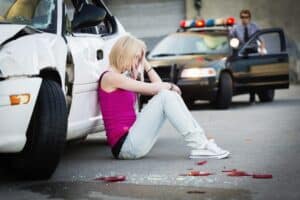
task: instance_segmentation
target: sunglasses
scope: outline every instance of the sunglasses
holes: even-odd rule
[[[247,16],[240,16],[241,19],[249,19],[251,17]]]

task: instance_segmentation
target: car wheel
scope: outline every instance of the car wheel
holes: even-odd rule
[[[34,109],[27,132],[27,141],[22,152],[13,157],[11,161],[11,166],[15,172],[23,178],[30,179],[46,179],[51,177],[58,164],[65,145],[67,129],[67,111],[66,102],[61,87],[56,82],[49,80],[43,80],[41,86]]]
[[[268,89],[266,90],[265,90],[257,92],[258,95],[261,102],[272,102],[274,99],[275,93],[274,89]]]
[[[221,109],[225,109],[229,108],[230,104],[231,104],[233,92],[233,88],[232,79],[229,73],[224,73],[222,74],[221,74],[220,78],[218,91],[217,98],[215,102],[215,104],[216,108]]]

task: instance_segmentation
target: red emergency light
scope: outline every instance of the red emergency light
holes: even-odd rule
[[[186,28],[186,20],[181,20],[180,23],[180,27],[184,28],[185,26]]]
[[[205,27],[205,21],[203,20],[196,20],[195,22],[195,26],[198,27]]]
[[[227,17],[226,24],[227,25],[234,25],[235,23],[235,18],[231,17],[229,17],[228,19]]]
[[[204,19],[188,20],[181,20],[180,23],[180,27],[183,28],[194,28],[192,27],[199,28],[205,27],[222,26],[233,26],[235,23],[235,18],[231,17],[227,18],[223,18],[213,19],[209,19],[205,21]]]

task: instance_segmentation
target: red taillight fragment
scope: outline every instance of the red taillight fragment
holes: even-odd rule
[[[213,173],[206,172],[194,171],[190,171],[189,173],[185,174],[181,174],[178,176],[206,176],[213,175]]]
[[[125,181],[126,179],[126,177],[124,176],[109,176],[105,177],[100,177],[93,180],[101,180],[107,182],[118,182]]]
[[[207,161],[205,160],[203,161],[197,162],[197,165],[203,165],[207,163]]]
[[[273,178],[272,174],[253,174],[252,177],[258,179],[272,179]]]
[[[235,170],[237,171],[233,171],[227,174],[229,176],[237,177],[242,176],[251,176],[251,175],[243,171],[239,171]]]
[[[187,174],[190,176],[207,176],[212,175],[212,173],[206,172],[195,171],[191,171],[191,172]]]

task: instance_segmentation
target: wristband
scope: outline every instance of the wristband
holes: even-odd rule
[[[151,68],[146,71],[147,73],[153,69],[154,68],[150,67]]]

